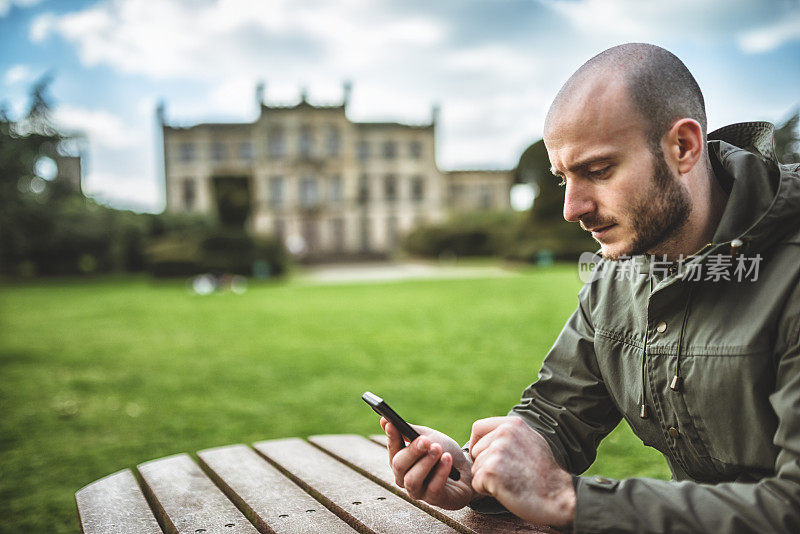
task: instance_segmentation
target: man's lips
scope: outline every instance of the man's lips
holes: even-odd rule
[[[613,224],[601,227],[597,227],[593,229],[588,229],[592,233],[593,237],[596,237],[601,235],[614,226],[616,225],[614,224]]]

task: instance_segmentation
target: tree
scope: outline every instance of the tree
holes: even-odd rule
[[[60,133],[50,120],[50,102],[47,89],[51,79],[49,75],[41,78],[32,86],[28,113],[18,121],[13,121],[6,112],[0,113],[0,273],[9,275],[72,274],[141,265],[141,249],[138,253],[127,246],[116,246],[123,242],[137,243],[136,233],[141,234],[148,225],[144,217],[112,210],[86,198],[69,184],[58,179],[46,180],[37,174],[37,163],[44,157],[55,158],[66,137]]]
[[[800,124],[800,108],[783,123],[783,125],[775,128],[774,138],[776,153],[778,160],[782,163],[800,163],[800,131],[797,129]]]
[[[518,253],[522,258],[533,259],[542,254],[550,254],[559,259],[576,259],[582,252],[597,250],[597,245],[577,224],[568,222],[563,219],[564,190],[557,185],[558,179],[551,174],[549,157],[543,140],[539,140],[528,147],[523,153],[515,170],[515,182],[532,184],[539,191],[535,201],[522,225]]]

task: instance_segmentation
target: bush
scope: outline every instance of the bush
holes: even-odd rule
[[[583,252],[594,252],[600,247],[585,231],[575,232],[576,223],[563,222],[559,224],[524,230],[506,255],[506,259],[535,263],[544,255],[560,261],[576,261]]]
[[[440,225],[420,227],[409,233],[404,242],[404,248],[412,254],[425,257],[460,256],[491,256],[504,254],[513,243],[519,222],[519,215],[511,213],[476,213],[458,217]]]
[[[272,239],[262,238],[254,239],[240,230],[220,230],[195,229],[173,231],[152,239],[147,246],[148,270],[152,275],[158,277],[189,276],[207,272],[238,274],[248,276],[254,274],[254,267],[258,266],[258,274],[276,276],[284,274],[288,265],[288,256],[279,242]]]

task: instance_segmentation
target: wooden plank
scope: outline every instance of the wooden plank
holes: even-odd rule
[[[374,442],[384,447],[388,447],[388,437],[384,434],[373,434],[368,436],[369,439]]]
[[[361,532],[376,532],[390,534],[401,534],[409,532],[452,533],[454,529],[365,477],[305,441],[295,438],[284,439],[254,443],[255,449],[288,473],[298,483],[339,516]]]
[[[531,524],[509,513],[487,515],[476,512],[468,507],[453,511],[431,506],[424,502],[411,499],[404,490],[395,484],[395,478],[388,461],[388,454],[385,447],[386,435],[376,435],[369,439],[356,435],[321,435],[308,438],[311,443],[327,451],[359,471],[434,515],[441,516],[458,523],[475,532],[482,533],[537,533],[556,532],[551,529]],[[384,441],[384,447],[380,446],[376,441]],[[383,436],[383,440],[377,439]]]
[[[138,465],[138,470],[142,477],[145,491],[162,526],[167,533],[192,534],[233,534],[256,533],[256,529],[186,454],[179,454]]]
[[[81,531],[86,534],[104,534],[112,532],[122,534],[161,534],[162,532],[131,470],[125,469],[89,484],[76,492],[76,502]]]
[[[201,465],[215,482],[259,530],[281,534],[317,532],[336,533],[356,533],[354,529],[323,506],[255,452],[247,446],[239,444],[197,452]]]

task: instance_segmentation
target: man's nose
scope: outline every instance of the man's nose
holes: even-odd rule
[[[567,181],[564,201],[563,214],[564,219],[570,222],[577,222],[584,216],[594,211],[596,207],[590,187],[573,181]]]

